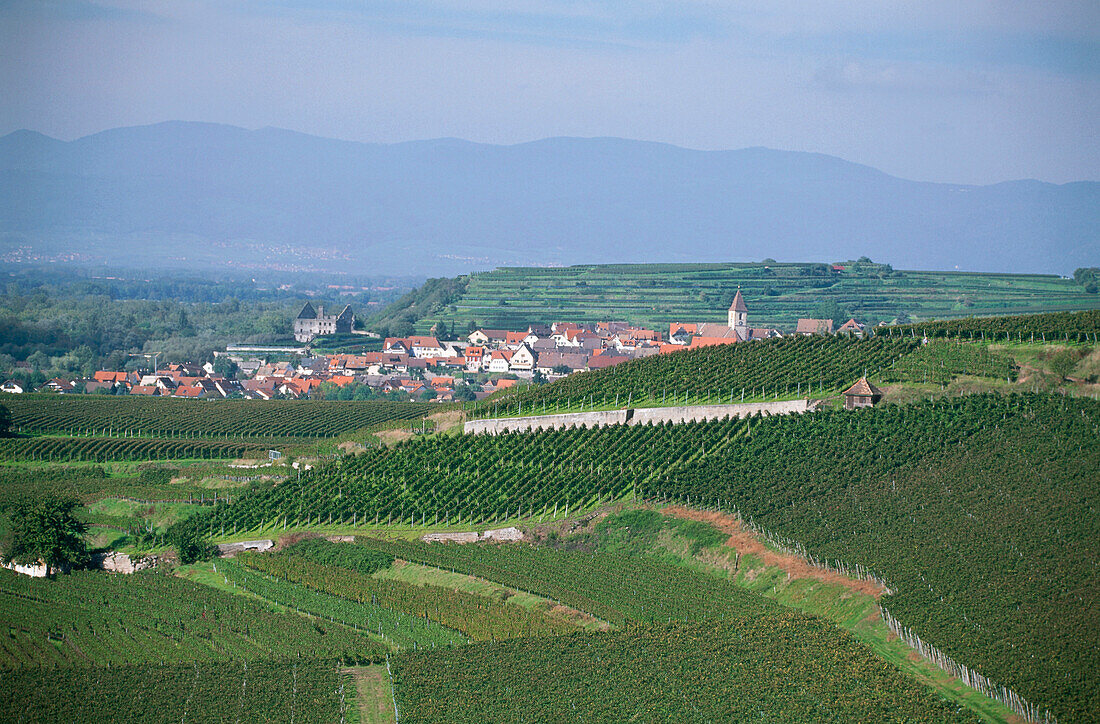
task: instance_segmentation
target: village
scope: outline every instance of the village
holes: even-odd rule
[[[347,305],[333,316],[307,302],[294,321],[294,336],[304,354],[279,354],[276,349],[251,354],[234,348],[215,353],[214,361],[170,363],[144,371],[99,370],[90,378],[53,378],[36,391],[66,394],[123,394],[194,399],[382,399],[438,402],[476,401],[514,385],[549,382],[574,373],[611,367],[631,360],[688,349],[780,338],[786,335],[864,334],[864,326],[853,319],[836,329],[832,319],[800,319],[794,331],[749,326],[748,308],[739,289],[728,311],[725,324],[708,322],[672,322],[665,333],[620,322],[531,324],[525,330],[477,329],[463,339],[443,340],[427,334],[384,338],[381,351],[310,355],[309,344],[325,336],[352,333],[356,316]],[[17,394],[31,391],[17,381],[0,384],[0,391]]]

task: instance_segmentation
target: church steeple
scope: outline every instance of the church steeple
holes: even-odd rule
[[[748,310],[741,292],[739,286],[728,313],[728,326],[736,331],[743,338],[747,338],[748,329],[747,318],[747,314]]]

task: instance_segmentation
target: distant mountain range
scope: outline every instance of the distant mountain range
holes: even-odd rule
[[[386,145],[331,140],[277,129],[248,130],[216,124],[171,122],[150,126],[114,129],[66,143],[26,130],[0,137],[0,260],[72,259],[117,265],[206,268],[349,270],[364,273],[447,275],[509,264],[556,265],[584,263],[726,261],[731,260],[830,261],[866,255],[900,268],[1069,273],[1077,267],[1100,264],[1100,182],[1055,185],[1030,180],[973,186],[908,181],[830,156],[756,148],[731,151],[697,151],[661,144],[609,138],[555,138],[508,147],[446,139]]]

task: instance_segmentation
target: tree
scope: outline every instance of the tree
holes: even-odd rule
[[[5,437],[11,434],[12,416],[10,411],[5,405],[0,405],[0,437]]]
[[[1076,365],[1076,360],[1073,354],[1070,350],[1063,349],[1056,353],[1050,358],[1048,363],[1051,371],[1058,376],[1060,380],[1065,381]]]
[[[226,356],[219,356],[214,359],[213,367],[215,374],[219,375],[227,379],[234,379],[238,370],[238,365]]]
[[[1100,268],[1096,267],[1080,268],[1075,270],[1073,277],[1076,283],[1086,287],[1091,284],[1094,284],[1100,280]]]
[[[209,540],[202,536],[198,529],[188,521],[182,521],[169,528],[166,536],[168,543],[175,547],[182,563],[187,564],[202,560],[207,560],[213,557],[217,549]]]
[[[88,557],[84,536],[86,532],[86,525],[75,517],[74,512],[81,504],[74,498],[50,493],[39,499],[19,502],[12,505],[6,511],[12,523],[11,542],[4,560],[26,565],[45,563],[48,575],[57,570],[65,570],[86,564]]]
[[[813,311],[814,318],[823,319],[832,319],[836,327],[842,325],[853,316],[850,311],[842,307],[836,301],[829,301],[819,304]]]

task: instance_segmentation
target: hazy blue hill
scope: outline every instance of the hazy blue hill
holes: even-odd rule
[[[907,181],[830,156],[756,148],[709,152],[614,138],[554,138],[506,147],[443,139],[387,145],[337,141],[271,128],[252,131],[218,124],[170,122],[151,126],[114,129],[66,143],[24,130],[0,138],[0,252],[23,243],[54,252],[79,247],[112,263],[155,263],[158,243],[173,248],[173,259],[211,264],[239,257],[257,263],[297,247],[286,261],[338,268],[361,262],[380,272],[453,273],[511,263],[541,264],[646,261],[719,261],[735,259],[828,260],[869,255],[900,267],[1059,272],[1097,263],[1100,222],[1100,183],[1086,182],[1063,185],[1018,181],[980,187]],[[324,260],[302,249],[335,249],[346,256]]]

